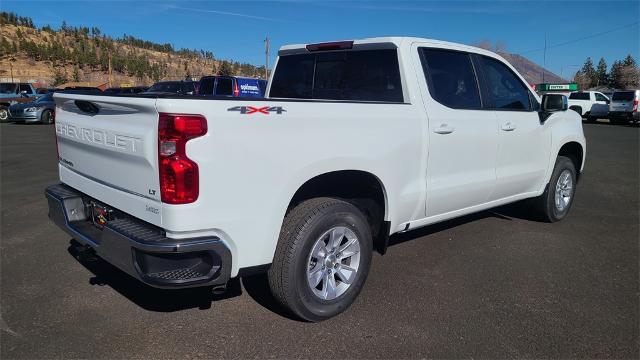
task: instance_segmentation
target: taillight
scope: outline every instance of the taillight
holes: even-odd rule
[[[158,157],[161,200],[166,203],[175,204],[182,204],[191,203],[197,200],[199,192],[199,174],[197,164],[186,156],[186,143],[190,140],[204,135],[207,131],[207,120],[201,115],[160,113],[158,128]]]
[[[240,92],[239,91],[237,82],[235,82],[234,86],[233,95],[234,97],[238,97]]]
[[[59,147],[57,137],[57,127],[55,123],[57,108],[57,106],[55,106],[54,109],[53,121],[54,125],[54,135],[56,151],[57,158],[58,162],[60,160],[59,151]]]
[[[637,99],[636,98],[633,102],[633,107],[632,112],[637,112],[638,110],[638,106],[639,100]]]

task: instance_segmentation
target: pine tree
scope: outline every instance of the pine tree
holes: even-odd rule
[[[608,84],[609,82],[607,70],[607,66],[606,62],[604,58],[601,58],[599,61],[596,72],[597,80],[597,85],[599,86],[603,86]]]
[[[596,71],[593,65],[593,63],[590,57],[588,57],[583,65],[583,66],[579,72],[580,76],[584,79],[582,81],[585,88],[589,88],[595,86],[597,83],[597,76]]]
[[[226,60],[223,60],[220,65],[218,71],[219,75],[224,76],[229,76],[233,75],[233,70],[230,63]]]

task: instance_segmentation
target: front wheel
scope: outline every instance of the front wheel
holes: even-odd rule
[[[269,285],[274,296],[282,306],[298,317],[308,321],[321,321],[339,314],[347,309],[353,302],[361,290],[366,279],[370,267],[372,250],[372,237],[369,225],[361,212],[353,204],[334,198],[316,198],[302,202],[288,213],[283,223],[274,259],[268,273]]]
[[[51,110],[44,110],[41,116],[41,123],[46,124],[53,124],[54,120],[53,113]]]
[[[570,158],[563,156],[558,156],[550,181],[542,195],[536,199],[540,214],[546,221],[555,222],[562,220],[568,213],[573,203],[576,187],[576,168],[573,162]]]
[[[0,122],[4,122],[7,121],[8,117],[8,109],[4,107],[0,107]]]

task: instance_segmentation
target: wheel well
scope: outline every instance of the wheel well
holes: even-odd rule
[[[582,115],[582,107],[580,106],[573,105],[575,106],[570,106],[569,109],[575,111],[580,115]]]
[[[319,175],[305,182],[295,193],[288,206],[287,212],[303,201],[318,197],[335,197],[349,202],[356,206],[365,216],[370,225],[374,241],[374,248],[381,253],[385,253],[390,225],[384,221],[386,206],[386,199],[383,186],[377,177],[368,172],[355,170],[342,170]]]
[[[570,158],[574,164],[576,169],[576,175],[579,179],[580,171],[583,159],[583,151],[582,147],[579,143],[575,142],[570,142],[565,144],[561,147],[559,151],[558,156],[565,156]]]

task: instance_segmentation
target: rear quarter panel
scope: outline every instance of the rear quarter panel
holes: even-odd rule
[[[307,180],[327,172],[342,170],[362,170],[374,174],[384,186],[387,198],[386,218],[393,223],[423,216],[425,175],[422,170],[426,152],[422,143],[424,127],[420,112],[411,104],[382,104],[264,101],[223,101],[158,99],[157,108],[160,112],[204,114],[208,121],[208,133],[204,136],[190,141],[187,145],[187,155],[198,163],[200,171],[200,195],[195,203],[184,205],[163,205],[163,226],[172,237],[194,236],[193,229],[199,229],[198,234],[214,234],[220,237],[230,246],[234,259],[231,275],[236,275],[239,268],[269,263],[272,259],[285,212],[294,194]],[[283,114],[255,112],[250,115],[228,110],[236,106],[269,107],[283,107]]]

